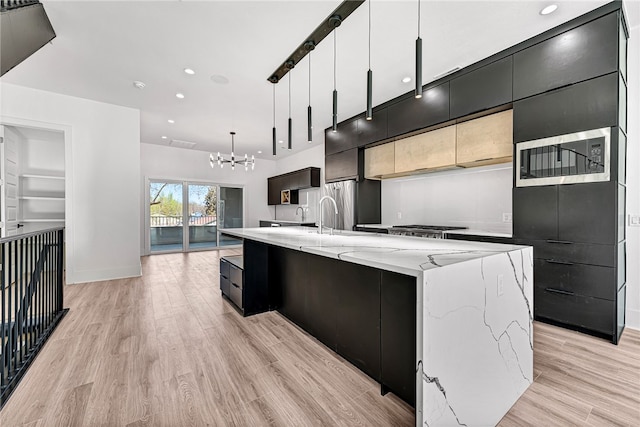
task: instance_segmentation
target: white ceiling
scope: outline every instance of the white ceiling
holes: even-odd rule
[[[172,139],[196,142],[195,150],[230,152],[230,130],[236,131],[236,153],[271,159],[272,87],[267,78],[340,2],[333,1],[42,1],[58,36],[53,41],[2,77],[2,81],[69,95],[141,109],[141,142],[166,145]],[[434,76],[456,66],[464,67],[604,4],[609,1],[560,1],[558,11],[543,17],[538,13],[550,1],[434,1],[422,0],[423,84],[433,80]],[[374,106],[413,89],[413,83],[401,83],[403,76],[413,76],[415,39],[417,35],[417,1],[375,1],[371,4],[373,92]],[[337,83],[340,121],[364,111],[366,95],[368,1],[355,11],[337,30]],[[314,115],[314,145],[324,142],[323,130],[331,124],[331,93],[333,89],[333,43],[330,35],[312,53],[312,103]],[[308,63],[306,58],[291,72],[294,150],[278,149],[279,158],[309,147],[306,136],[306,108],[308,104]],[[286,76],[277,86],[277,126],[279,139],[286,140],[287,100],[288,81]],[[223,75],[230,81],[225,85],[212,82],[211,75]],[[143,81],[147,85],[142,91],[133,87],[133,80]],[[182,72],[185,67],[193,68],[197,73],[191,76]],[[185,93],[185,99],[176,99],[175,92]]]

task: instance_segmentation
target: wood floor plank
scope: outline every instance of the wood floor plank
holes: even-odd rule
[[[378,384],[275,311],[244,318],[220,295],[218,277],[219,256],[242,253],[238,249],[184,254],[169,254],[141,258],[143,277],[65,286],[65,306],[71,308],[0,413],[1,427],[70,425],[139,427],[146,426],[218,425],[223,426],[304,426],[313,425],[414,426],[414,411],[392,394],[381,396]],[[498,425],[503,426],[637,426],[640,418],[640,331],[626,329],[618,346],[590,336],[534,322],[534,358],[535,382]]]

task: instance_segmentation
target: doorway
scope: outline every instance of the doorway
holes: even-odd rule
[[[237,245],[241,243],[238,239],[222,236],[219,229],[228,228],[242,228],[244,223],[243,187],[183,181],[159,180],[148,180],[148,209],[149,253],[183,252],[201,250],[206,250]]]

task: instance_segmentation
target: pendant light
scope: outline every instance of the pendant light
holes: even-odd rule
[[[337,132],[337,109],[338,95],[336,87],[336,27],[333,31],[334,35],[334,79],[333,102],[332,126],[332,132]]]
[[[309,51],[308,55],[309,71],[309,80],[308,84],[309,98],[309,102],[307,111],[308,113],[308,124],[307,128],[308,136],[308,143],[312,143],[312,118],[311,95],[311,52],[315,47],[315,42],[309,41],[305,43],[305,48]]]
[[[415,79],[415,98],[422,98],[422,40],[420,36],[420,20],[421,16],[420,7],[422,1],[418,0],[418,35],[416,40],[415,65],[416,72]]]
[[[372,120],[372,81],[371,58],[371,0],[368,3],[368,56],[369,68],[367,74],[367,96],[366,117],[365,115],[366,120]]]
[[[276,130],[276,94],[275,87],[276,89],[276,84],[274,81],[273,86],[273,118],[272,139],[272,147],[273,145],[272,152],[272,153],[274,157],[277,153],[277,149]]]
[[[292,148],[292,128],[291,107],[291,76],[292,72],[290,71],[288,74],[288,106],[289,110],[288,127],[288,149],[291,150]]]

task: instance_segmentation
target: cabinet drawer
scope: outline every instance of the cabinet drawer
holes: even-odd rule
[[[536,285],[534,293],[534,311],[536,319],[546,319],[607,334],[612,335],[614,331],[614,317],[615,303],[612,301],[578,295],[569,295],[549,290],[544,287]]]
[[[235,304],[241,309],[243,309],[243,289],[233,283],[231,283],[230,288],[229,297],[234,304]]]
[[[237,286],[241,289],[243,288],[243,270],[231,265],[230,268],[230,276],[229,278],[231,283]]]
[[[614,300],[617,291],[616,278],[616,272],[614,268],[580,264],[565,264],[564,262],[551,259],[536,259],[534,262],[534,276],[536,285],[574,294],[612,300]]]
[[[579,264],[585,264],[608,267],[615,267],[615,254],[616,250],[614,245],[602,245],[566,242],[555,240],[551,240],[547,241],[537,240],[517,239],[512,243],[521,245],[534,246],[534,258],[539,259],[551,259]]]
[[[230,292],[230,283],[229,279],[224,277],[221,274],[220,279],[220,288],[223,294],[227,296],[229,296]]]
[[[226,260],[222,259],[220,261],[220,275],[226,278],[229,278],[230,272],[230,264]]]

